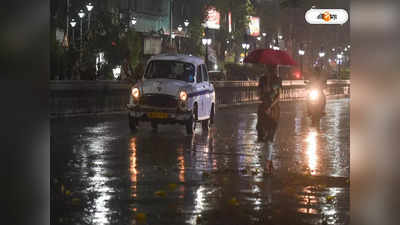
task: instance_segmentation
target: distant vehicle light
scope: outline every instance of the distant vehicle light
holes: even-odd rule
[[[314,101],[318,99],[319,95],[318,91],[316,90],[311,90],[309,94],[309,96],[310,100]]]

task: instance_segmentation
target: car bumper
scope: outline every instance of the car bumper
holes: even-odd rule
[[[189,119],[190,119],[191,115],[191,111],[187,110],[185,111],[172,108],[166,108],[148,107],[136,105],[128,104],[127,107],[128,108],[129,116],[134,118],[138,121],[152,121],[160,123],[183,123]],[[163,118],[155,118],[149,117],[149,113],[162,113],[167,115],[167,117]]]

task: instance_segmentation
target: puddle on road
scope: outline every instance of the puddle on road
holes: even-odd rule
[[[348,143],[343,143],[348,132],[348,128],[344,121],[348,115],[348,102],[338,100],[328,104],[338,105],[342,108],[338,110],[330,105],[327,109],[327,118],[322,119],[319,127],[310,127],[300,105],[282,104],[282,116],[276,144],[270,153],[265,143],[258,143],[255,130],[256,120],[253,107],[238,111],[219,111],[216,125],[207,135],[198,130],[193,137],[186,136],[181,126],[161,127],[158,133],[151,132],[148,127],[133,135],[128,132],[126,127],[120,128],[121,122],[109,122],[86,128],[79,142],[80,149],[75,160],[80,165],[76,168],[66,167],[65,176],[71,179],[82,181],[81,187],[75,187],[75,190],[95,193],[84,211],[89,211],[91,224],[134,224],[139,213],[146,215],[146,224],[217,224],[222,219],[244,225],[250,221],[255,224],[275,223],[280,224],[319,223],[322,215],[328,224],[347,224],[347,213],[349,209],[348,170]],[[265,159],[270,157],[273,161],[274,173],[271,177],[264,174]],[[78,125],[76,130],[83,130]],[[78,144],[70,143],[72,147]]]

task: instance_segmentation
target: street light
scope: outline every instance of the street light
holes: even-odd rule
[[[263,38],[264,37],[267,35],[264,31],[262,34]]]
[[[300,58],[301,74],[303,74],[303,56],[305,55],[305,51],[303,49],[299,49],[298,54],[299,52]]]
[[[259,42],[261,40],[261,36],[258,36],[257,39]]]
[[[72,28],[72,35],[73,45],[75,45],[75,40],[74,27],[75,27],[77,22],[76,22],[74,18],[73,18],[70,23],[70,24]]]
[[[113,73],[115,79],[118,79],[120,77],[121,71],[121,66],[116,66],[116,67],[112,69]]]
[[[347,51],[348,50],[346,46],[344,49],[344,51]]]
[[[282,35],[278,35],[279,40],[282,40],[283,38],[283,36]]]
[[[332,48],[333,53],[336,49],[334,48]]]
[[[319,57],[322,58],[325,56],[325,52],[321,52],[323,51],[319,52]]]
[[[134,25],[138,22],[137,21],[136,17],[132,17],[131,20],[131,24]]]
[[[245,52],[245,56],[247,56],[247,52],[250,47],[250,44],[246,43],[242,43],[242,48],[243,48]]]
[[[211,38],[202,38],[202,43],[205,47],[206,51],[205,59],[205,63],[208,69],[208,47],[211,43],[212,42]]]
[[[86,6],[86,7],[88,11],[88,31],[90,28],[90,20],[91,12],[93,8],[94,7],[92,3],[89,2]]]
[[[184,28],[180,25],[179,24],[177,28],[180,33],[183,29]]]
[[[189,21],[188,19],[185,19],[184,24],[185,27],[188,27],[190,22]]]
[[[340,74],[341,67],[343,55],[342,53],[341,53],[337,55],[337,60],[338,58],[337,62],[338,68],[337,78],[339,78]]]
[[[83,40],[83,19],[85,15],[84,11],[82,10],[81,9],[78,13],[78,15],[80,19],[80,51],[82,51]],[[80,63],[82,60],[82,52],[80,54]]]

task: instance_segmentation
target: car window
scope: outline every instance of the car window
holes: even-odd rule
[[[202,71],[201,66],[198,66],[197,70],[196,81],[197,83],[201,83],[203,81],[202,76]]]
[[[208,73],[205,65],[202,65],[203,73],[203,80],[208,82],[209,80]]]
[[[148,66],[145,74],[145,78],[148,79],[154,79],[158,78],[169,79],[173,79],[180,80],[188,82],[194,82],[194,76],[195,68],[192,64],[183,62],[175,61],[159,60],[161,61],[152,61]]]

